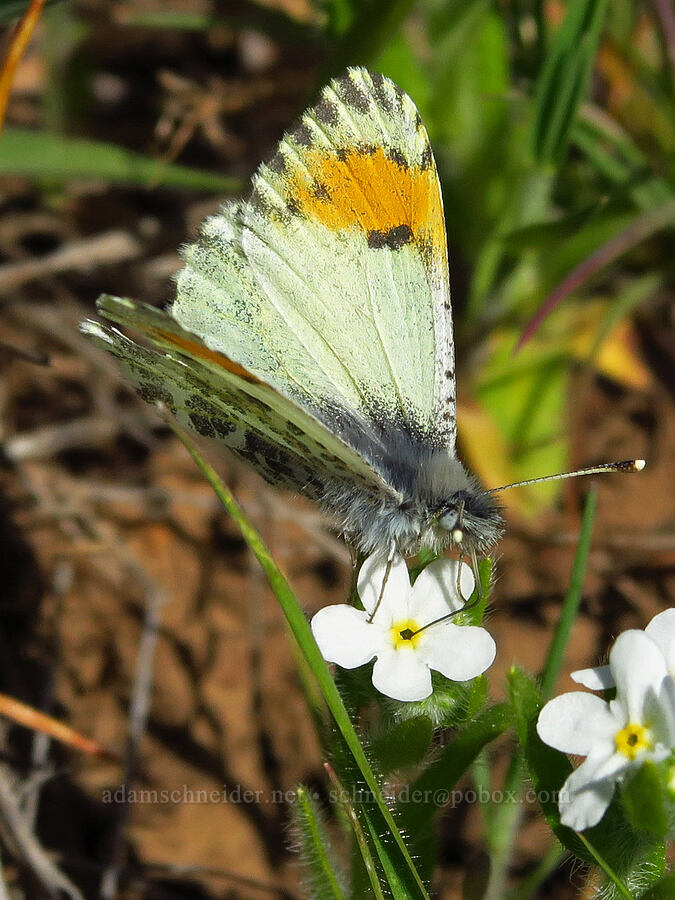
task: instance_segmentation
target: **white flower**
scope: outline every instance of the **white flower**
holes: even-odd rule
[[[670,608],[658,614],[653,618],[644,631],[654,642],[657,648],[663,655],[668,673],[675,677],[675,608]],[[609,665],[604,665],[576,671],[571,673],[572,680],[592,690],[605,690],[616,686]]]
[[[536,729],[544,742],[563,752],[585,756],[586,760],[570,775],[561,789],[559,803],[562,824],[579,831],[591,827],[599,822],[611,801],[617,783],[630,769],[641,765],[648,760],[659,762],[669,757],[675,744],[675,680],[668,673],[663,655],[655,651],[653,640],[642,631],[630,630],[619,636],[610,653],[609,671],[617,690],[616,698],[608,703],[595,695],[579,692],[568,693],[553,699],[542,708]]]
[[[356,668],[376,657],[372,675],[373,684],[379,692],[397,700],[418,701],[432,694],[431,668],[453,681],[466,681],[484,672],[494,660],[496,649],[494,640],[482,627],[457,625],[452,619],[425,627],[451,612],[462,608],[474,587],[473,574],[468,566],[447,559],[437,560],[428,565],[411,586],[407,567],[402,557],[395,555],[383,591],[382,586],[387,568],[386,555],[378,554],[369,557],[362,566],[358,580],[358,591],[365,610],[359,610],[347,604],[329,606],[319,611],[311,620],[312,631],[324,658],[345,668]],[[461,565],[460,586],[462,597],[457,592],[457,565]]]

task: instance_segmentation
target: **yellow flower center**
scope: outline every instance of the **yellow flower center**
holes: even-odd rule
[[[644,751],[652,748],[651,732],[646,727],[640,724],[632,723],[628,723],[624,728],[615,735],[615,742],[617,751],[622,753],[631,760],[635,759],[637,755]]]
[[[404,647],[415,647],[422,635],[418,633],[420,626],[415,620],[410,619],[397,622],[392,625],[390,629],[390,638],[395,649],[398,650]]]

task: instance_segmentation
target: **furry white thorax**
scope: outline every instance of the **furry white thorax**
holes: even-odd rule
[[[349,486],[336,486],[323,497],[323,506],[330,513],[347,540],[365,554],[394,547],[404,556],[414,555],[422,546],[440,553],[451,542],[451,531],[439,523],[440,512],[454,505],[457,495],[466,499],[467,509],[463,519],[463,528],[466,533],[464,549],[482,554],[488,552],[502,533],[502,520],[496,505],[464,468],[458,459],[446,451],[430,451],[412,472],[409,467],[396,464],[382,466],[383,474],[398,490],[401,497],[400,502],[368,492],[356,483]]]

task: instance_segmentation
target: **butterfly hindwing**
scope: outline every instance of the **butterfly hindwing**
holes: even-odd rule
[[[395,493],[361,457],[302,409],[240,366],[215,351],[211,351],[164,312],[129,300],[104,295],[99,301],[99,309],[108,319],[141,332],[154,348],[148,348],[132,341],[115,328],[92,322],[84,323],[83,330],[119,360],[126,374],[148,402],[162,401],[185,426],[202,435],[216,439],[253,467],[268,481],[320,500],[331,485],[355,483],[370,495],[396,497]]]

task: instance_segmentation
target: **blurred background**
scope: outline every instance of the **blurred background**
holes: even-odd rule
[[[354,63],[388,74],[412,96],[427,126],[438,163],[445,201],[457,346],[460,449],[463,460],[489,486],[606,460],[645,457],[643,474],[598,479],[598,513],[580,613],[558,688],[570,690],[569,670],[597,663],[617,630],[641,626],[672,601],[675,555],[672,491],[674,446],[672,285],[675,211],[675,17],[668,1],[514,0],[270,0],[264,3],[209,0],[64,0],[47,3],[15,72],[0,144],[0,689],[122,755],[131,738],[132,758],[123,763],[72,750],[3,719],[0,788],[5,896],[36,898],[58,896],[150,898],[293,898],[302,896],[302,874],[289,825],[293,786],[302,781],[325,797],[321,757],[282,616],[246,546],[175,437],[120,377],[114,363],[79,336],[77,328],[103,290],[161,305],[170,299],[181,246],[225,199],[245,191],[247,179],[328,78]],[[500,649],[490,677],[492,694],[502,697],[504,674],[513,660],[537,672],[567,587],[588,480],[511,491],[488,623]],[[310,504],[277,493],[217,448],[207,451],[269,544],[309,613],[345,598],[350,576],[349,553]],[[440,864],[434,889],[440,898],[479,897],[486,850],[477,805],[458,803],[439,818]],[[559,862],[535,806],[524,804],[509,872],[520,877],[539,871],[528,897],[571,898],[583,893],[584,877]],[[0,3],[3,55],[27,2]]]

